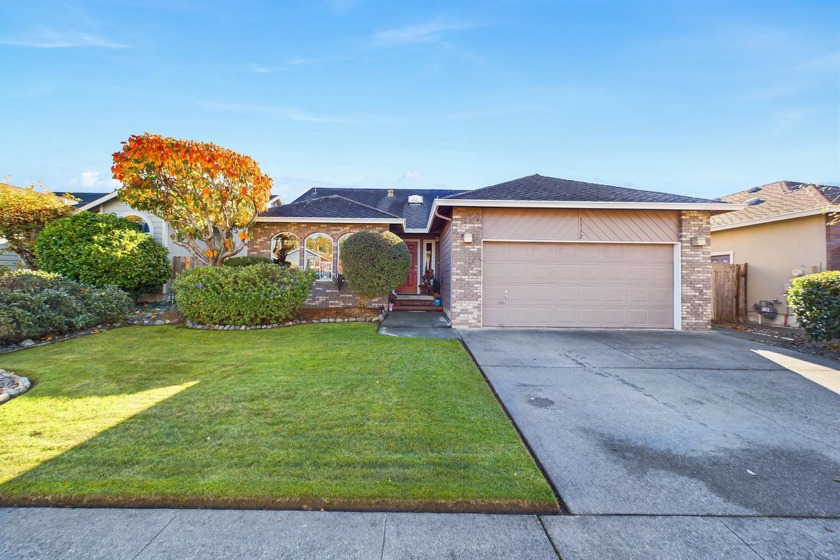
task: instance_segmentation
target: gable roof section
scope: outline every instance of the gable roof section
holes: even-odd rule
[[[721,230],[822,214],[833,211],[840,211],[840,187],[819,185],[787,181],[778,181],[721,197],[724,201],[746,205],[739,210],[712,217],[712,230]]]
[[[338,195],[389,214],[405,219],[405,229],[416,229],[425,228],[430,216],[434,200],[464,191],[439,189],[398,189],[376,188],[318,188],[311,189],[299,197],[295,202],[330,195]],[[408,198],[413,195],[419,195],[423,197],[423,203],[409,203]],[[393,196],[388,196],[389,192],[393,192]]]
[[[73,205],[80,208],[98,200],[109,195],[115,195],[115,191],[107,193],[101,192],[75,192],[61,193],[64,194],[68,194],[80,200]]]
[[[360,203],[338,195],[329,195],[304,200],[298,199],[293,203],[270,208],[258,215],[262,221],[289,221],[293,219],[301,221],[335,221],[348,222],[357,221],[373,223],[402,223],[403,221],[400,217]]]
[[[661,203],[685,204],[706,203],[717,203],[712,200],[685,196],[584,182],[543,176],[537,174],[449,196],[448,200],[486,200],[511,201],[561,202]]]

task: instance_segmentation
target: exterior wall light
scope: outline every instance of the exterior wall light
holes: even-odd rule
[[[707,237],[699,236],[701,237],[692,237],[691,240],[691,246],[700,247],[706,246],[708,243]]]
[[[465,232],[463,235],[463,241],[466,243],[472,243],[473,241],[473,234],[470,232]]]

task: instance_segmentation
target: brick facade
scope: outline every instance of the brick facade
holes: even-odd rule
[[[840,216],[829,214],[826,219],[826,270],[840,270]]]
[[[682,211],[680,215],[681,275],[681,297],[682,329],[693,331],[709,330],[711,326],[711,248],[710,211]],[[692,246],[691,239],[703,236],[706,240],[706,246]]]
[[[374,230],[381,231],[389,229],[385,225],[371,224],[287,223],[283,222],[258,222],[251,228],[252,236],[248,246],[249,250],[248,254],[271,258],[271,241],[279,233],[291,233],[298,237],[302,246],[307,236],[318,233],[326,234],[331,237],[333,242],[333,255],[338,257],[338,243],[340,238],[346,234]],[[338,307],[351,307],[358,306],[358,301],[355,295],[349,287],[344,287],[340,293],[332,281],[316,281],[304,306],[311,308]],[[367,307],[378,307],[387,305],[387,297],[383,296],[369,302]],[[299,267],[303,268],[304,251],[299,251]],[[337,273],[337,258],[333,258],[333,274]]]
[[[449,308],[452,326],[458,328],[481,328],[482,234],[482,208],[453,208],[452,216],[451,249],[451,300]],[[464,234],[470,232],[473,237],[471,244],[464,241]]]

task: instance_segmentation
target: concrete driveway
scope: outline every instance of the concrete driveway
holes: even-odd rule
[[[461,330],[461,335],[572,513],[582,515],[624,514],[839,517],[840,509],[840,396],[769,359],[782,355],[807,357],[719,333],[615,331]]]

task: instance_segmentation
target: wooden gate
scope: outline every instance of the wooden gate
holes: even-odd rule
[[[179,274],[183,272],[192,268],[191,257],[189,256],[175,256],[172,263],[173,271],[173,278],[177,278]]]
[[[726,321],[745,322],[747,318],[746,290],[747,286],[747,264],[712,264],[712,321]]]

